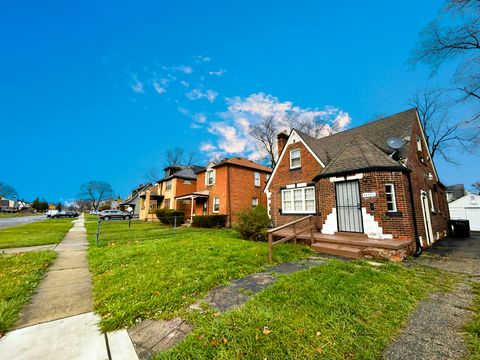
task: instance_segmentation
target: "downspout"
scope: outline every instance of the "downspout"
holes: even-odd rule
[[[413,224],[415,236],[416,250],[414,254],[413,253],[414,257],[418,257],[422,254],[423,250],[420,241],[418,228],[416,220],[416,214],[414,201],[413,188],[411,178],[411,173],[407,172],[408,181],[410,193],[410,198],[412,213]]]
[[[227,210],[229,217],[229,226],[231,226],[232,219],[231,208],[231,202],[230,183],[230,167],[231,166],[227,165],[227,200],[228,198]]]

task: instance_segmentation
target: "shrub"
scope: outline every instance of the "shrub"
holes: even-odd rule
[[[225,227],[226,225],[227,219],[227,215],[200,215],[202,216],[197,216],[193,217],[192,226],[195,227],[207,228],[220,227]]]
[[[185,213],[181,211],[179,211],[172,209],[157,209],[156,211],[156,215],[159,220],[164,224],[170,225],[174,225],[175,223],[175,217],[176,219],[176,225],[180,225],[184,223],[185,221]]]
[[[256,241],[266,241],[267,230],[270,225],[270,219],[267,212],[266,208],[259,206],[258,207],[251,209],[242,210],[237,214],[238,218],[234,225],[234,227],[240,234],[243,239],[248,239]]]

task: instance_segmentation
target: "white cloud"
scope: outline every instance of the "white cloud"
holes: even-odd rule
[[[195,56],[192,57],[199,63],[202,62],[207,63],[211,61],[211,58],[207,56],[199,55]]]
[[[193,68],[191,66],[181,65],[173,68],[173,70],[178,71],[180,71],[186,74],[190,74],[193,73]]]
[[[220,69],[216,71],[211,71],[208,73],[209,75],[220,76],[224,75],[226,72],[226,70],[222,69]]]
[[[351,121],[350,114],[332,106],[326,106],[322,108],[302,108],[289,101],[281,101],[276,97],[262,93],[256,93],[244,98],[236,97],[227,99],[227,111],[220,114],[222,121],[217,121],[209,124],[208,131],[217,136],[216,142],[212,144],[216,146],[215,153],[236,154],[246,156],[254,160],[260,160],[266,156],[256,145],[256,141],[251,135],[252,126],[256,124],[264,118],[273,117],[277,125],[277,131],[290,130],[293,121],[296,127],[316,137],[326,136],[346,129]]]
[[[185,87],[189,87],[189,85],[190,85],[187,81],[183,80],[179,82],[182,84],[180,85],[183,85]]]
[[[196,88],[185,94],[188,99],[193,100],[197,100],[205,98],[206,99],[210,102],[214,102],[218,95],[218,93],[213,90],[209,89],[205,91],[200,90],[202,89]]]
[[[217,147],[208,142],[206,143],[202,143],[200,146],[200,151],[209,152],[210,152],[217,149]]]
[[[143,83],[139,80],[137,75],[135,73],[132,77],[133,83],[131,87],[134,92],[138,94],[139,93],[144,93],[144,87]]]
[[[156,81],[154,81],[153,84],[153,86],[155,90],[158,94],[162,94],[166,92],[167,91],[165,86],[159,85],[161,84]]]

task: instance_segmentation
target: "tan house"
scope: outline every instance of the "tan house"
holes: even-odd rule
[[[183,203],[175,201],[176,197],[184,195],[196,190],[196,183],[197,175],[194,173],[203,167],[192,165],[172,165],[165,168],[165,177],[149,188],[140,194],[140,206],[139,219],[146,220],[157,221],[155,210],[164,208],[169,209],[180,209],[176,206],[182,207]]]

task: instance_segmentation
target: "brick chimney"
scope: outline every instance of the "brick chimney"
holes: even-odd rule
[[[282,132],[277,135],[278,152],[278,156],[280,156],[281,153],[286,144],[289,137],[285,132]]]

